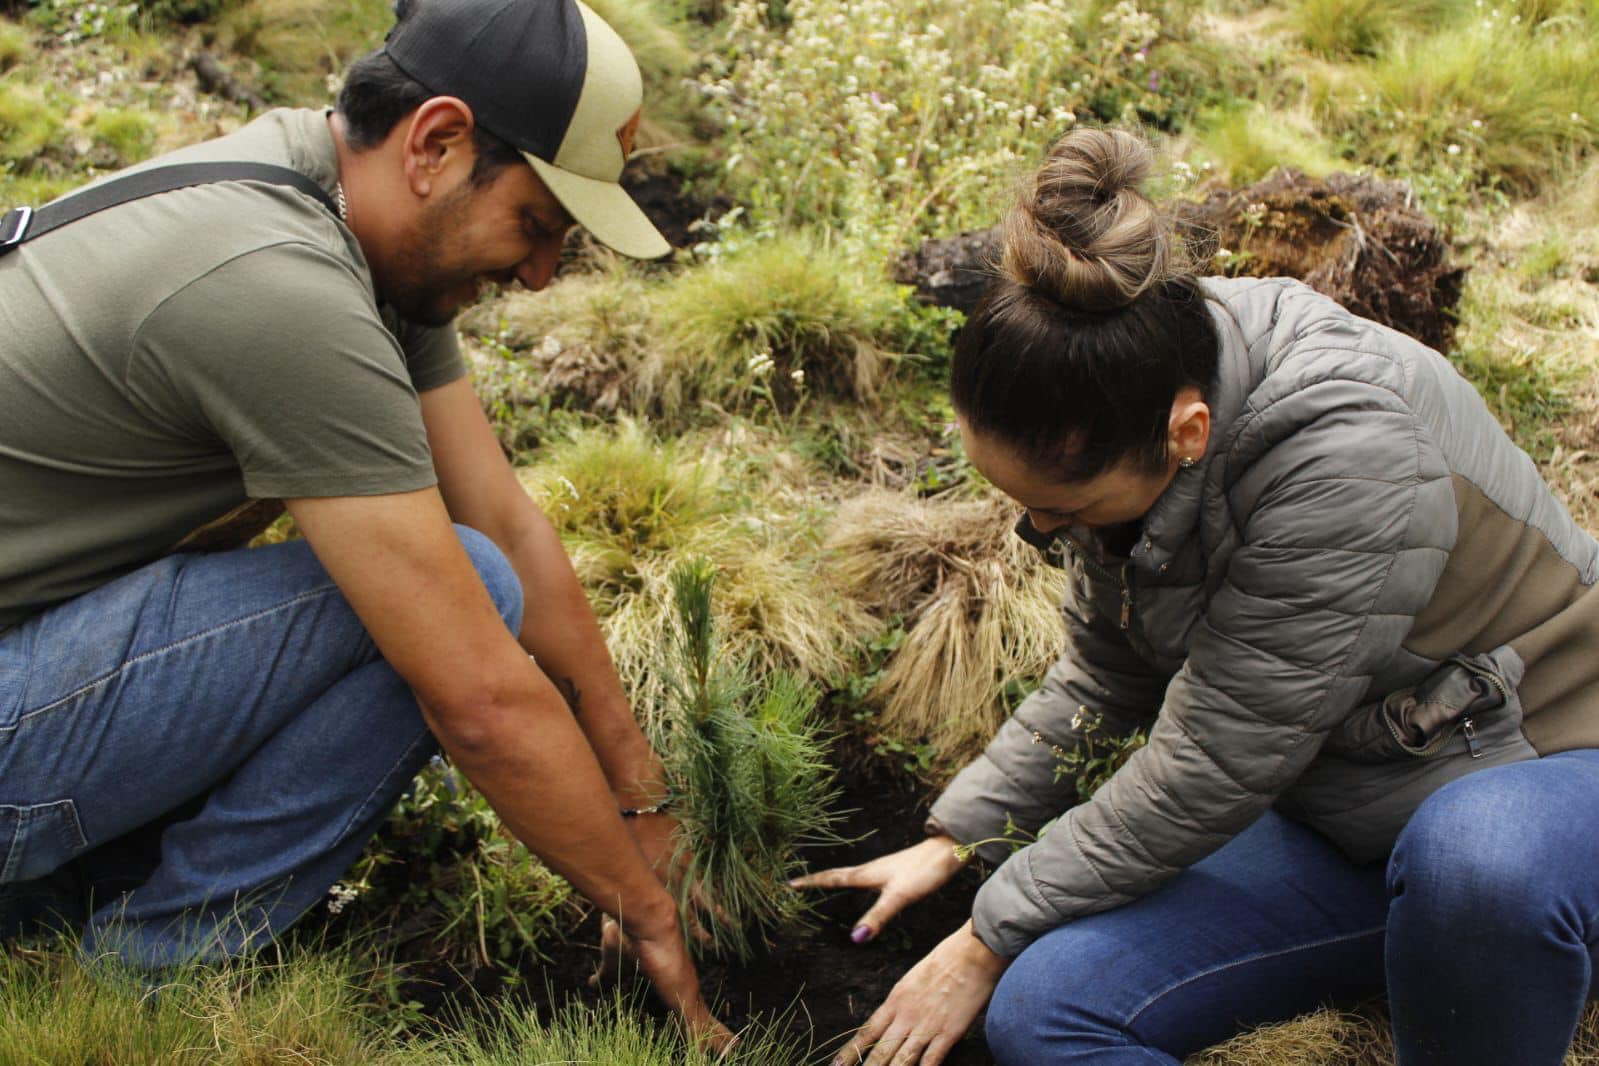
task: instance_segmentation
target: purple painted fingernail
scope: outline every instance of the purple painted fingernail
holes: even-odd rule
[[[855,927],[850,934],[851,939],[854,943],[859,944],[869,941],[874,935],[873,930],[868,926],[863,924]]]

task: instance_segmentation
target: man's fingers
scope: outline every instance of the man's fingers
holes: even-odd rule
[[[598,987],[618,976],[627,946],[620,925],[607,914],[602,920],[600,951],[600,959],[596,970],[589,980],[590,987]]]

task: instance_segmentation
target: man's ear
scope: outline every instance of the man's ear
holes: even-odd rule
[[[403,135],[402,156],[407,184],[414,195],[424,198],[432,194],[442,181],[445,188],[453,186],[454,182],[442,180],[454,171],[469,172],[475,158],[472,136],[476,121],[470,108],[464,101],[454,97],[441,96],[428,99],[411,114]]]
[[[1169,454],[1175,458],[1197,460],[1204,455],[1208,447],[1211,425],[1209,408],[1198,389],[1190,386],[1180,390],[1172,405],[1169,425],[1168,446]]]

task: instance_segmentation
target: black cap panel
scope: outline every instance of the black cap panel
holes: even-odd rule
[[[576,109],[586,77],[587,41],[583,19],[573,0],[414,0],[388,35],[384,49],[403,72],[437,94],[456,96],[468,103],[481,127],[524,151],[553,163]]]

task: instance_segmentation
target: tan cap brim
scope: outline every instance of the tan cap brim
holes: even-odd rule
[[[666,255],[673,249],[619,183],[586,177],[557,167],[531,154],[524,153],[525,158],[572,218],[603,244],[626,256],[642,259],[652,259]]]

